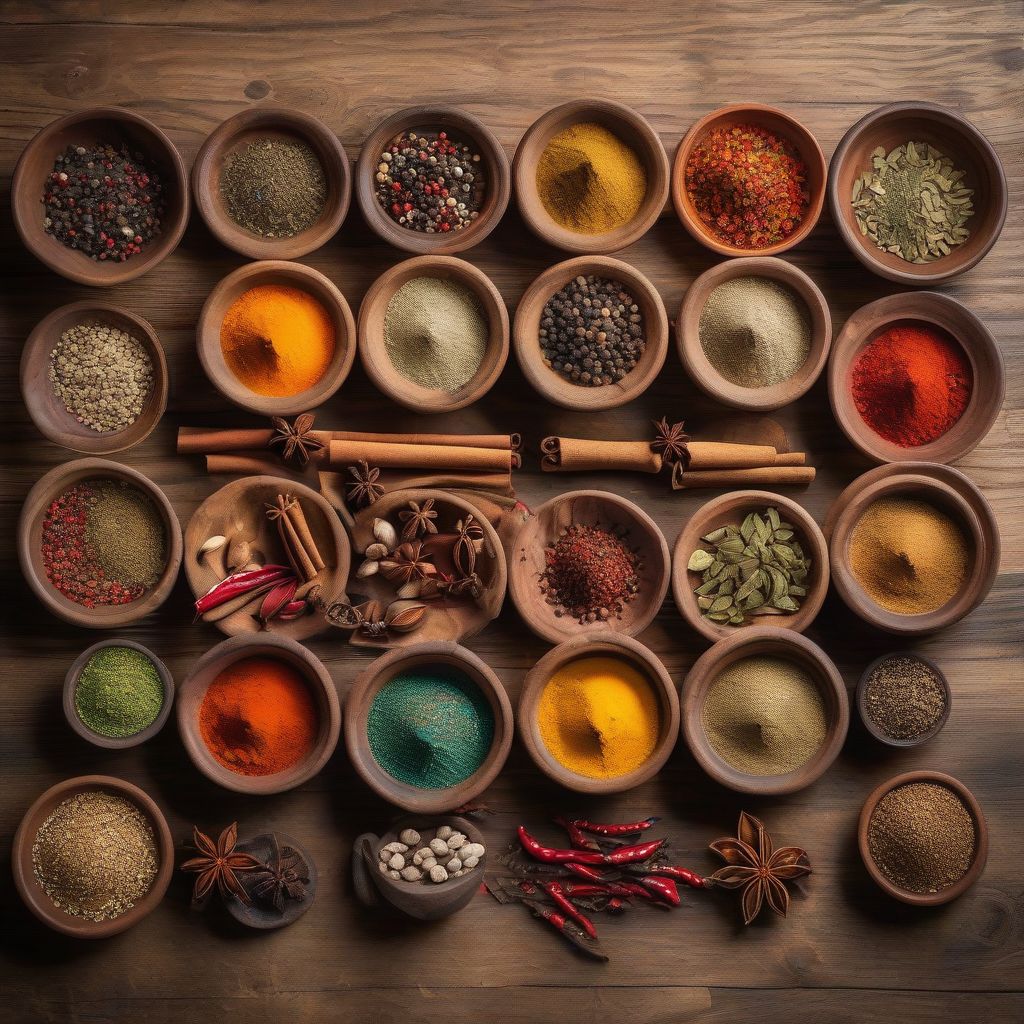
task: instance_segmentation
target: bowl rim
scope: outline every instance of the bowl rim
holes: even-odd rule
[[[863,671],[857,683],[855,694],[855,702],[860,719],[864,727],[873,738],[884,746],[895,749],[909,749],[919,746],[938,735],[947,722],[951,711],[952,693],[946,674],[933,659],[915,651],[898,651],[884,653],[871,661]],[[944,710],[935,725],[928,731],[910,739],[899,739],[889,736],[875,724],[866,708],[866,693],[868,681],[875,670],[885,662],[897,658],[903,658],[915,660],[923,664],[934,674],[944,692],[945,698]]]

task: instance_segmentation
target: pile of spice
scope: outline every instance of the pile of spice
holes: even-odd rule
[[[106,646],[91,656],[80,673],[74,691],[75,710],[80,721],[95,733],[108,738],[127,738],[138,734],[151,725],[161,712],[165,699],[163,683],[155,664],[147,655],[133,648],[122,646]]]
[[[41,196],[45,211],[44,230],[68,247],[99,261],[124,262],[159,234],[165,210],[164,188],[159,174],[140,152],[131,152],[124,144],[95,146],[69,145],[56,159]]]
[[[912,741],[931,732],[945,713],[947,705],[946,690],[935,671],[919,658],[906,655],[894,655],[883,660],[873,669],[866,682],[864,692],[864,708],[872,724],[885,736],[893,740]]]
[[[394,880],[438,884],[467,874],[479,866],[486,851],[482,844],[470,842],[466,835],[445,824],[431,830],[404,829],[399,835],[398,840],[384,845],[378,850],[378,870]],[[434,835],[428,838],[428,831],[433,831]]]
[[[860,416],[875,433],[901,448],[912,448],[933,442],[945,434],[957,423],[969,404],[973,388],[973,371],[969,360],[960,344],[946,332],[927,324],[904,324],[888,328],[872,340],[858,355],[851,372],[852,395]]]
[[[685,185],[688,197],[702,223],[719,240],[734,247],[753,250],[763,249],[783,242],[798,228],[809,207],[806,167],[796,150],[789,141],[755,125],[744,124],[712,129],[691,151],[685,170]]]
[[[469,144],[452,140],[445,131],[421,134],[412,130],[392,141],[382,152],[375,177],[377,201],[392,219],[405,228],[428,233],[445,233],[463,229],[477,219],[483,206],[486,193],[486,180],[480,156]]]
[[[133,908],[150,891],[158,870],[158,854],[151,823],[135,804],[120,796],[98,790],[89,790],[67,797],[53,810],[38,830],[32,848],[33,871],[36,879],[55,906],[74,917],[100,923],[119,917]]]

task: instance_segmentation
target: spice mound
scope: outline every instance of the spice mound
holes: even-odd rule
[[[438,885],[467,874],[480,865],[486,851],[482,844],[471,842],[466,835],[445,824],[434,828],[405,828],[396,841],[382,845],[378,851],[378,870],[394,880]]]
[[[947,702],[946,691],[935,671],[925,662],[914,656],[896,655],[885,659],[874,668],[866,681],[864,695],[864,708],[872,723],[882,734],[893,740],[911,741],[928,734],[936,727],[946,710]]]
[[[101,649],[91,656],[80,673],[74,691],[75,710],[80,721],[95,733],[108,738],[127,738],[140,733],[155,721],[164,705],[164,686],[156,666],[149,657],[133,648],[121,646],[108,646]]]
[[[150,891],[158,870],[158,853],[150,820],[131,802],[111,793],[95,790],[82,792],[63,800],[46,819],[37,832],[32,849],[34,876],[54,905],[72,916],[98,923],[119,917],[133,908]]]

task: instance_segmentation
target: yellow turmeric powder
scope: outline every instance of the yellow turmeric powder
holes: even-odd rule
[[[316,385],[327,370],[334,356],[337,342],[333,322],[328,312],[318,300],[299,288],[275,285],[259,285],[245,292],[229,307],[222,321],[220,337],[224,358],[232,373],[253,392],[270,397],[283,397],[296,395]]]
[[[537,714],[541,737],[551,756],[565,767],[579,775],[602,779],[618,777],[630,773],[644,764],[654,751],[660,735],[661,721],[659,701],[649,680],[627,662],[619,658],[594,656],[575,659],[553,674],[541,694]]]

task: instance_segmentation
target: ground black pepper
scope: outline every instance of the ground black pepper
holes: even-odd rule
[[[946,709],[946,692],[938,676],[926,663],[915,657],[899,655],[887,658],[876,666],[865,684],[864,707],[873,724],[887,737],[897,740],[912,740],[929,733],[939,721]]]

